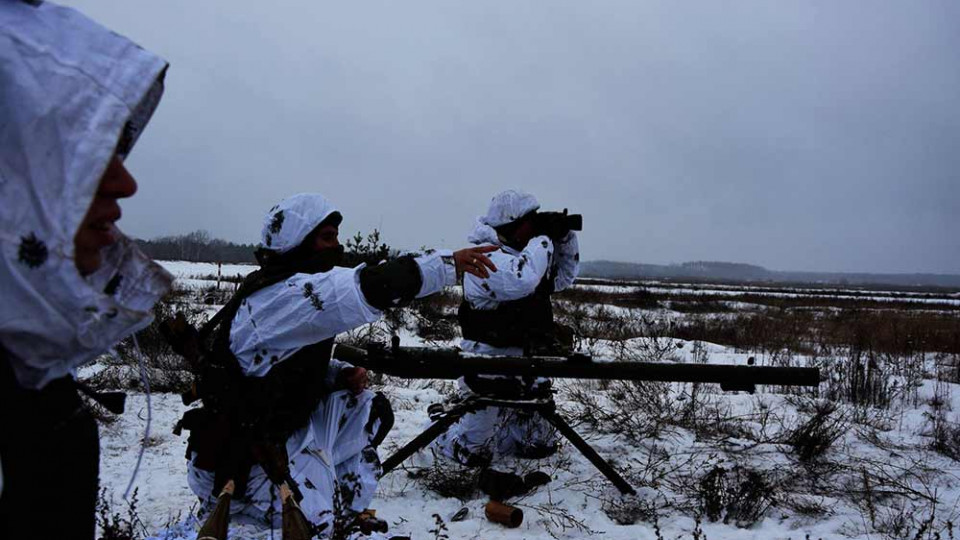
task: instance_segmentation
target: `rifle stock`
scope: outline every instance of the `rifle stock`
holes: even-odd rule
[[[234,489],[234,482],[229,479],[218,498],[216,506],[198,532],[197,540],[226,540],[230,518],[230,505]]]
[[[333,354],[338,359],[380,373],[402,378],[456,379],[464,376],[479,375],[526,376],[535,377],[619,380],[702,383],[718,383],[726,390],[750,390],[755,385],[818,386],[820,381],[819,368],[636,362],[596,362],[587,356],[575,355],[568,357],[529,357],[477,356],[463,353],[457,349],[438,349],[411,347],[378,347],[360,348],[337,344]]]
[[[280,484],[280,489],[282,504],[282,540],[309,540],[314,536],[313,527],[304,515],[296,501],[293,493],[286,482]]]

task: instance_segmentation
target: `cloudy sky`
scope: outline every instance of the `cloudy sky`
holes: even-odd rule
[[[170,61],[165,99],[127,164],[141,183],[138,196],[125,204],[124,230],[145,238],[200,229],[233,241],[256,242],[264,213],[283,196],[317,190],[334,200],[346,217],[341,234],[380,228],[389,244],[399,247],[459,247],[494,192],[511,187],[533,192],[546,208],[584,213],[583,258],[660,263],[706,260],[745,262],[782,270],[960,273],[960,3],[950,0],[837,2],[832,0],[707,2],[634,1],[240,2],[229,0],[67,0],[70,4]]]

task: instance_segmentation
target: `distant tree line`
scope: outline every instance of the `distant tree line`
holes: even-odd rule
[[[251,244],[237,244],[212,237],[207,231],[199,230],[183,235],[159,237],[149,240],[135,240],[145,253],[153,259],[166,260],[180,260],[193,262],[234,263],[256,263],[254,252],[258,246]]]
[[[141,248],[151,258],[159,260],[178,260],[194,262],[227,263],[247,263],[256,264],[254,253],[258,246],[254,244],[237,244],[212,237],[207,231],[199,230],[183,235],[159,237],[149,240],[135,240]],[[360,263],[375,264],[380,261],[396,256],[397,252],[382,241],[379,230],[375,230],[365,236],[358,232],[353,237],[347,238],[344,244],[345,253],[342,265],[352,267]]]

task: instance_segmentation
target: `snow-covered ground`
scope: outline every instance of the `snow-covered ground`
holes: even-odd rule
[[[257,269],[257,265],[247,264],[227,264],[205,263],[178,261],[158,261],[160,265],[179,279],[186,278],[203,279],[208,276],[217,276],[220,271],[224,277],[246,276],[249,273]]]
[[[651,523],[618,525],[603,512],[605,501],[619,500],[621,495],[573,448],[567,443],[558,455],[541,461],[518,464],[520,470],[534,468],[548,472],[555,480],[530,495],[511,502],[525,512],[524,524],[519,529],[508,529],[485,520],[483,509],[488,499],[480,494],[465,502],[452,498],[443,498],[423,488],[401,468],[383,477],[374,505],[379,516],[391,523],[391,534],[405,533],[417,538],[429,538],[427,531],[434,526],[433,514],[438,514],[445,520],[451,538],[521,539],[576,538],[588,537],[618,539],[655,538]],[[196,500],[185,481],[185,437],[174,436],[170,431],[185,409],[178,396],[171,394],[153,394],[153,429],[137,479],[139,514],[149,528],[157,532],[171,522],[178,522],[188,515]],[[101,482],[114,496],[124,490],[136,462],[146,417],[145,396],[139,394],[129,397],[128,412],[115,423],[102,429]],[[729,525],[706,523],[700,524],[709,539],[764,539],[818,537],[829,538],[851,518],[837,516],[808,524],[772,516],[746,531]],[[426,406],[442,400],[442,395],[435,389],[387,388],[396,413],[397,424],[384,444],[384,455],[413,438],[428,424]],[[636,447],[612,434],[595,434],[580,429],[598,452],[613,463],[646,459],[656,441],[650,441],[650,445]],[[666,538],[686,537],[695,524],[691,516],[663,515],[659,526]],[[682,437],[668,442],[671,454],[682,456],[691,454],[690,439]],[[467,519],[451,523],[450,518],[463,507],[468,509]],[[646,489],[639,496],[657,499],[656,491]],[[265,534],[249,527],[244,534]],[[414,465],[425,465],[422,458],[411,460]]]
[[[671,385],[660,395],[663,414],[681,414],[693,399],[698,419],[685,423],[673,418],[661,418],[661,428],[644,439],[584,412],[584,392],[615,411],[618,387],[595,382],[559,381],[557,403],[577,430],[639,490],[637,497],[623,497],[569,442],[555,455],[541,461],[517,460],[504,463],[502,469],[544,470],[554,481],[526,496],[510,501],[525,512],[522,526],[513,530],[485,520],[483,508],[488,499],[478,492],[465,500],[439,496],[415,476],[431,469],[432,455],[419,454],[381,480],[374,508],[391,526],[390,534],[434,539],[435,513],[444,521],[448,538],[517,539],[545,540],[550,538],[669,539],[708,538],[712,540],[767,539],[911,538],[926,540],[960,516],[960,463],[933,449],[935,427],[957,430],[955,411],[960,411],[960,393],[955,384],[934,380],[946,357],[924,354],[917,359],[921,375],[890,371],[881,382],[904,385],[889,408],[874,408],[838,403],[832,417],[843,420],[841,432],[820,459],[803,463],[792,451],[787,437],[812,416],[810,407],[825,400],[810,394],[782,394],[761,387],[757,394],[723,393],[711,386]],[[185,481],[185,439],[170,432],[185,409],[178,395],[154,393],[152,399],[152,431],[136,481],[139,514],[151,534],[186,520],[196,500]],[[772,493],[759,520],[742,528],[733,522],[710,521],[706,515],[704,477],[718,466],[729,471],[761,471]],[[131,395],[126,413],[101,429],[101,481],[118,505],[137,461],[147,417],[145,394]],[[591,341],[591,354],[609,359],[653,351],[669,361],[745,364],[748,356],[755,356],[759,365],[783,362],[783,357],[741,352],[716,344],[666,339],[635,338],[624,342]],[[415,436],[429,423],[426,408],[453,392],[451,381],[401,381],[393,379],[379,388],[391,398],[397,423],[381,449],[381,459]],[[163,262],[190,289],[216,271],[216,265]],[[269,537],[269,533],[247,527],[234,530],[236,538]],[[404,345],[420,345],[424,341],[408,328],[400,333]],[[917,527],[936,509],[931,529],[917,535]],[[793,355],[791,365],[805,365],[814,359]],[[466,507],[467,517],[454,523],[451,517]],[[821,366],[841,361],[836,358],[819,358]],[[635,311],[621,308],[613,312],[632,317]],[[230,268],[229,273],[244,273],[253,267]],[[846,377],[842,371],[832,371],[832,378]],[[698,515],[702,537],[694,532]],[[727,475],[728,484],[744,478]],[[677,315],[662,312],[655,315],[668,318]],[[638,419],[648,411],[636,410]]]

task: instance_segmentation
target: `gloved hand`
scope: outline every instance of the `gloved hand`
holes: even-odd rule
[[[178,312],[173,319],[166,319],[160,323],[159,328],[162,335],[174,351],[176,353],[184,357],[193,364],[200,357],[200,350],[199,333],[195,327],[188,322],[183,312]]]
[[[367,370],[361,367],[344,367],[337,375],[337,387],[346,389],[350,391],[354,394],[358,394],[367,388],[369,382]]]

